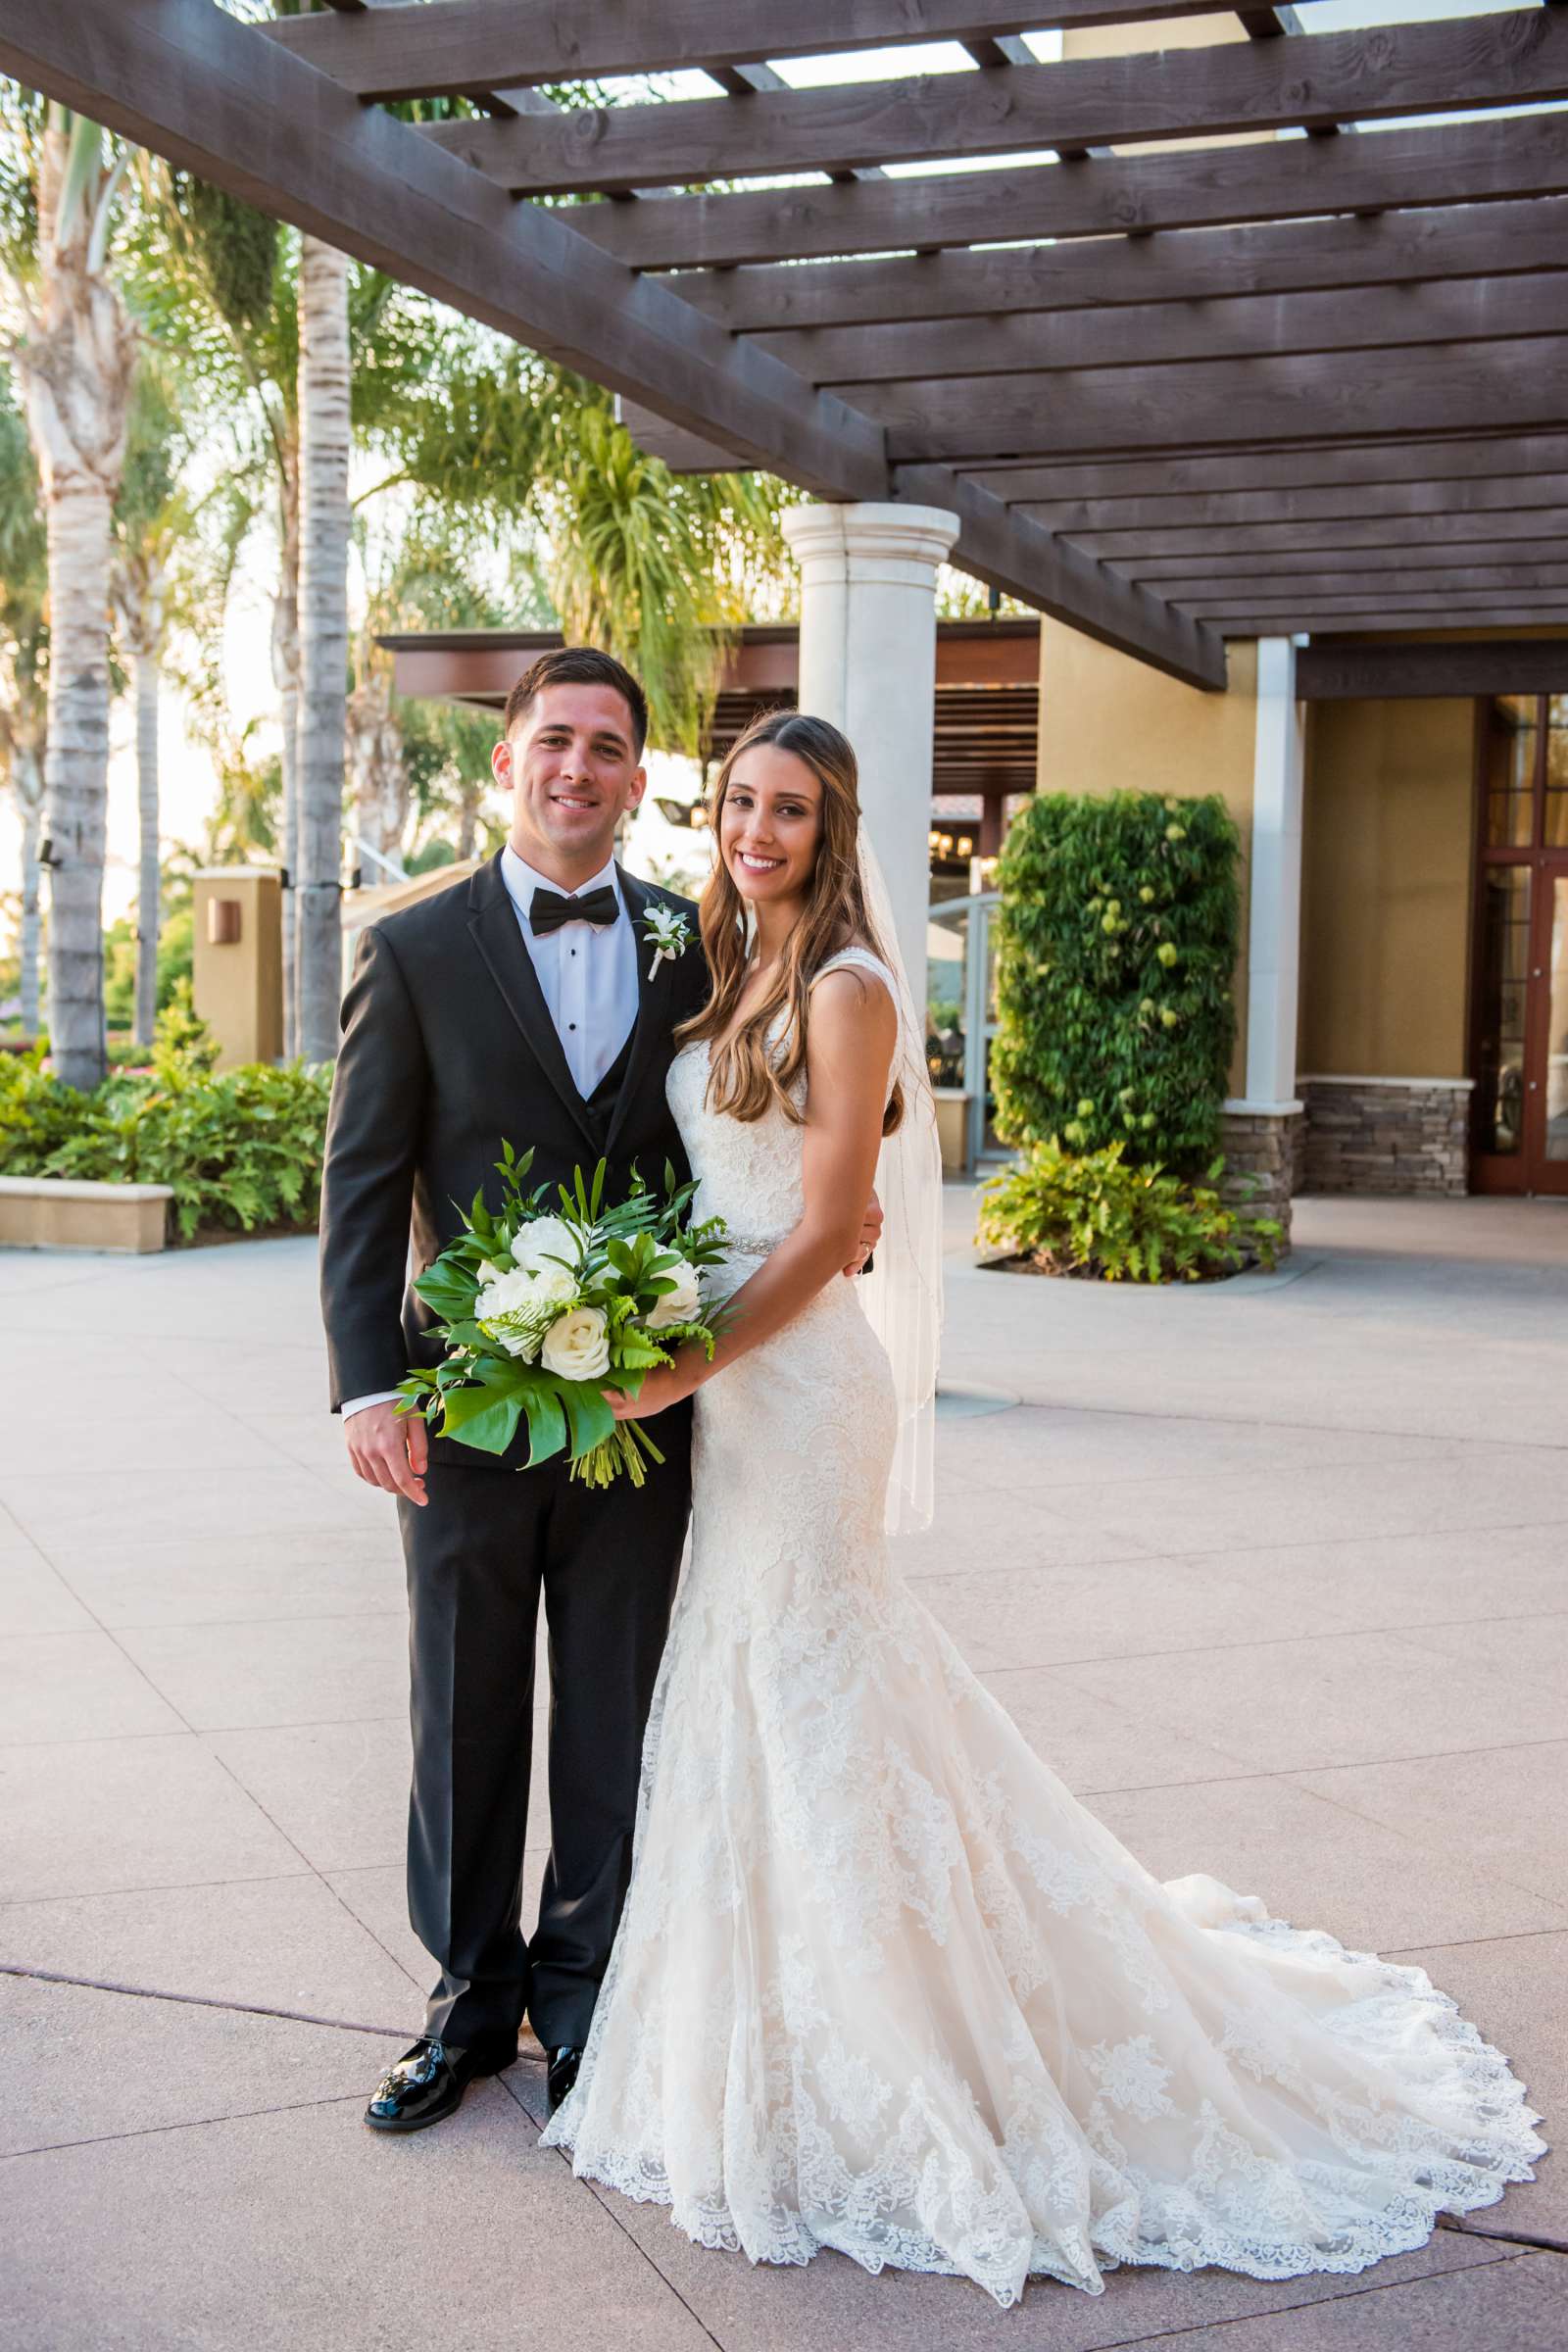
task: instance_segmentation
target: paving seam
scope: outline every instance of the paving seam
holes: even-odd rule
[[[93,2135],[64,2142],[42,2143],[34,2147],[0,2152],[0,2164],[95,2145],[109,2144],[173,2132],[340,2105],[359,2105],[364,2095],[359,2092],[320,2099],[311,2099],[259,2109],[180,2120],[169,2124],[115,2133]]]
[[[1382,2292],[1396,2292],[1433,2278],[1448,2278],[1469,2274],[1443,2269],[1416,2274],[1396,2280],[1374,2281],[1362,2287],[1347,2287],[1325,2296],[1315,2296],[1299,2304],[1286,2304],[1267,2311],[1244,2312],[1202,2323],[1196,2328],[1191,2323],[1099,2345],[1094,2352],[1127,2352],[1132,2348],[1170,2338],[1197,2338],[1232,2326],[1253,2325],[1282,2318],[1291,2313],[1315,2310],[1328,2305]],[[1528,2251],[1513,2254],[1500,2254],[1495,2258],[1499,2265],[1508,2261],[1533,2259]],[[1473,2269],[1490,2267],[1476,2264]]]
[[[143,1740],[188,1737],[198,1740],[269,1732],[358,1726],[374,1723],[406,1721],[407,1708],[388,1714],[366,1717],[353,1716],[195,1727],[182,1720],[178,1729],[132,1734],[89,1734],[66,1739],[0,1742],[0,1754],[34,1752],[39,1749],[96,1743],[123,1739]],[[71,1634],[26,1638],[72,1640]]]
[[[609,2203],[599,2184],[586,2180],[581,2183],[595,2203],[652,2271],[661,2283],[689,2317],[716,2352],[726,2352],[721,2339],[712,2332],[674,2283],[633,2234]],[[517,2092],[502,2075],[499,2079],[501,2085],[537,2132],[541,2128]],[[549,2152],[556,2154],[570,2172],[571,2160],[567,2150],[557,2148]]]
[[[0,1911],[55,1902],[110,1900],[117,1896],[172,1892],[180,1893],[221,1886],[283,1883],[299,1877],[318,1875],[306,1866],[297,1871],[248,1875],[237,1878],[162,1883],[157,1885],[76,1890],[63,1893],[19,1895],[0,1898]],[[370,1865],[354,1867],[390,1867]]]
[[[237,2014],[248,2014],[299,2023],[308,2026],[395,2039],[403,2029],[321,2016],[270,2005],[175,1991],[0,1962],[0,1976],[86,1989],[94,1989],[117,1995],[211,2008]]]
[[[1568,2255],[1568,2240],[1484,2229],[1457,2218],[1446,2224],[1455,2234],[1481,2238],[1513,2245],[1525,2250],[1540,2251]]]

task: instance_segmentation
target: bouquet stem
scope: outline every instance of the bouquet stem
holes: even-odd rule
[[[600,1490],[611,1485],[622,1469],[637,1489],[645,1483],[644,1452],[655,1462],[663,1465],[664,1457],[640,1424],[634,1421],[617,1425],[612,1435],[570,1462],[570,1476]]]

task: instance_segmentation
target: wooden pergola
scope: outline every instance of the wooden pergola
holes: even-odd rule
[[[1492,15],[1314,34],[1314,3],[1232,10],[1250,39],[1159,51],[1162,26],[1216,12],[1210,0],[1039,0],[1031,10],[958,0],[433,0],[415,6],[334,0],[327,14],[251,25],[206,0],[2,0],[0,67],[190,170],[614,389],[638,435],[684,467],[763,466],[830,501],[907,501],[959,515],[954,562],[1039,610],[1198,686],[1223,688],[1225,636],[1530,627],[1568,620],[1568,7],[1551,0]],[[920,41],[957,41],[977,70],[794,89],[762,61]],[[671,102],[559,109],[544,85],[700,68],[713,94]],[[1137,22],[1148,33],[1138,53],[1040,63],[1019,36],[1043,24],[1069,33]],[[474,98],[483,119],[417,127],[379,103],[438,92]]]

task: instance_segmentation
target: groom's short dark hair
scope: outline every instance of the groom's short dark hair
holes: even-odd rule
[[[612,656],[594,648],[565,646],[546,653],[537,659],[512,688],[505,707],[503,733],[509,737],[515,722],[526,714],[542,688],[559,683],[602,685],[619,694],[629,706],[636,756],[640,759],[647,738],[649,718],[646,692],[630,671]]]

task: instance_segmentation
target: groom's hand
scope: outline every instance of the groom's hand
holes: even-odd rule
[[[852,1277],[862,1271],[879,1239],[884,1220],[884,1212],[873,1188],[866,1209],[855,1257],[843,1269],[845,1276]]]
[[[428,1440],[425,1422],[416,1414],[400,1415],[394,1402],[383,1402],[351,1415],[344,1426],[352,1465],[360,1479],[390,1493],[401,1494],[421,1507],[427,1499],[423,1481],[428,1459]]]

